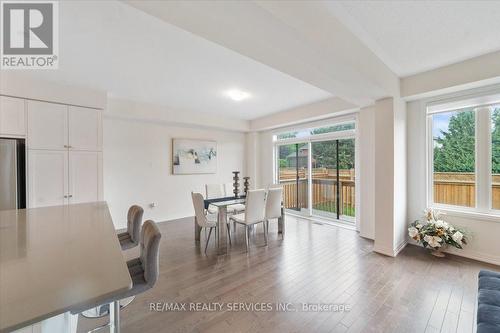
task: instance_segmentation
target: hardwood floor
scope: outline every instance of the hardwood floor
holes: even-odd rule
[[[498,267],[454,256],[440,259],[431,256],[422,248],[409,246],[395,259],[372,252],[373,242],[362,238],[354,231],[328,225],[321,225],[302,219],[287,216],[285,240],[281,240],[277,235],[277,222],[271,222],[269,244],[265,248],[262,227],[258,227],[252,239],[249,255],[244,252],[244,230],[239,228],[228,257],[219,259],[211,242],[206,257],[203,253],[204,243],[203,233],[201,244],[195,245],[192,219],[183,219],[158,224],[162,233],[160,263],[160,276],[155,288],[139,296],[121,312],[122,332],[156,333],[161,332],[473,332],[475,328],[477,274],[482,267],[500,271]],[[171,311],[159,312],[150,310],[150,303],[186,303],[189,310],[189,303],[225,303],[222,311]],[[235,302],[247,304],[289,302],[299,311],[294,312],[276,311],[229,311],[229,305]],[[301,303],[345,304],[351,308],[349,312],[301,312]],[[78,331],[83,332],[102,324],[105,319],[91,320],[80,317]],[[131,259],[138,254],[136,249],[126,254]]]

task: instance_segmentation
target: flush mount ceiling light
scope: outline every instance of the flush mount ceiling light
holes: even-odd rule
[[[241,101],[246,99],[250,97],[250,93],[237,89],[232,89],[225,91],[225,96],[226,96],[235,101]]]

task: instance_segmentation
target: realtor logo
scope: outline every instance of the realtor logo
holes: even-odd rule
[[[58,2],[54,1],[1,1],[1,42],[0,63],[2,69],[58,69]]]

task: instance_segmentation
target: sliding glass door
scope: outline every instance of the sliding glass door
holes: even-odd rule
[[[349,220],[353,219],[355,215],[355,144],[354,139],[339,139],[335,140],[311,142],[312,156],[312,214],[329,218]]]
[[[276,145],[276,158],[277,166],[276,181],[283,186],[284,196],[284,206],[293,213],[308,216],[314,215],[326,218],[351,222],[355,221],[356,204],[355,199],[355,131],[354,122],[336,125],[308,130],[284,133],[275,137]]]
[[[286,209],[291,209],[300,214],[309,215],[309,180],[309,172],[308,168],[309,162],[309,156],[308,143],[303,142],[277,146],[278,154],[278,182],[283,185],[284,197],[284,204]]]

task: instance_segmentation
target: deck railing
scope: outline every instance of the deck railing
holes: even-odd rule
[[[336,213],[337,186],[335,169],[318,168],[312,170],[312,191],[313,209],[319,210],[332,213]],[[308,207],[308,181],[306,177],[307,173],[307,169],[299,169],[298,191],[297,192],[296,169],[280,169],[280,182],[283,186],[284,192],[284,204],[286,208],[299,209]],[[339,181],[340,191],[340,215],[354,216],[355,212],[355,185],[354,170],[339,170],[340,182]]]

